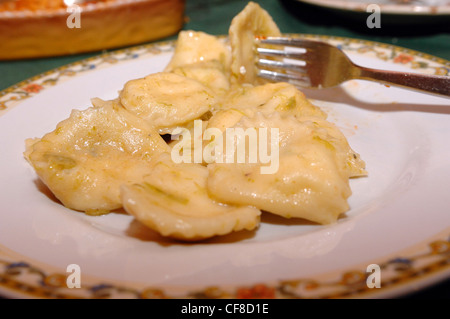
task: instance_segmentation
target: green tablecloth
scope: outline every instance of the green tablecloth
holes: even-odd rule
[[[364,39],[397,45],[426,53],[450,60],[450,16],[438,20],[432,17],[399,17],[381,16],[381,29],[371,29],[367,27],[366,20],[369,14],[365,12],[355,13],[325,9],[293,1],[259,0],[260,5],[268,10],[282,31],[286,33],[301,33],[329,35]],[[226,34],[231,20],[246,4],[248,0],[187,0],[186,9],[187,20],[184,29],[200,30],[213,34]],[[60,66],[94,55],[99,53],[90,53],[79,55],[39,59],[12,61],[0,61],[0,90],[33,76]],[[412,296],[421,297],[450,297],[450,283],[448,282]]]

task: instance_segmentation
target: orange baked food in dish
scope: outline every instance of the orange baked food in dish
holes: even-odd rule
[[[17,0],[0,3],[0,41],[2,45],[0,52],[0,59],[5,60],[66,55],[122,47],[160,39],[175,34],[182,28],[184,21],[185,0],[103,0],[87,2],[77,7],[79,11],[79,27],[71,27],[68,23],[73,13],[63,0]]]
[[[61,9],[65,8],[73,2],[72,0],[65,0],[67,1],[61,0],[5,0],[0,3],[0,11],[23,11],[27,10],[32,11],[44,10]],[[109,2],[115,0],[93,0],[89,1],[86,1],[78,5],[84,6],[90,3],[101,2]]]

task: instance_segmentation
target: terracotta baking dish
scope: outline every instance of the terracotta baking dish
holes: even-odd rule
[[[71,4],[71,0],[65,0],[60,7],[54,8],[0,11],[0,59],[5,60],[66,55],[127,46],[163,38],[177,33],[183,26],[184,18],[185,0],[97,0],[75,6]],[[59,0],[40,0],[42,2]]]

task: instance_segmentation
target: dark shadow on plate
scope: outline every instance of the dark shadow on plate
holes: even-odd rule
[[[234,243],[253,238],[258,230],[259,229],[256,229],[251,231],[245,230],[240,231],[231,233],[223,236],[218,236],[207,239],[201,242],[201,243],[206,244],[227,244]]]
[[[428,104],[400,103],[395,102],[389,103],[370,103],[359,100],[356,99],[340,86],[336,87],[323,89],[309,89],[301,88],[301,91],[310,99],[314,99],[329,102],[346,104],[370,111],[387,112],[410,111],[429,113],[446,114],[450,114],[450,99],[448,105]],[[386,86],[386,90],[390,89]]]
[[[45,195],[48,198],[52,201],[61,205],[63,204],[55,197],[55,196],[47,186],[39,179],[36,179],[33,181],[38,191]]]
[[[209,244],[225,244],[239,242],[244,240],[253,238],[255,235],[257,230],[251,231],[243,231],[235,232],[222,236],[217,236],[203,240],[188,242],[190,241],[183,241],[163,236],[134,219],[130,224],[126,231],[126,235],[139,240],[146,242],[154,242],[164,247],[169,246],[177,245],[182,246],[186,246],[202,244],[202,245]]]
[[[162,246],[183,245],[185,246],[199,244],[224,244],[237,242],[252,238],[255,236],[257,229],[253,231],[245,231],[234,232],[223,236],[219,236],[199,241],[187,242],[166,237],[163,236],[134,219],[130,224],[126,231],[126,235],[143,241],[154,242]],[[35,179],[34,182],[38,191],[45,195],[50,200],[64,207],[62,203],[58,200],[47,186],[39,179]],[[110,212],[110,214],[119,214],[128,215],[128,213],[122,208]]]
[[[45,195],[47,198],[63,207],[65,206],[62,203],[53,193],[40,179],[36,179],[33,181],[38,191]],[[123,214],[128,215],[128,213],[122,208],[115,210],[110,212],[110,213]],[[83,212],[79,212],[83,214],[85,213]]]
[[[173,239],[162,236],[158,233],[147,227],[135,219],[133,219],[125,232],[127,236],[146,242],[153,242],[157,243],[162,246],[170,246],[176,244],[182,244],[181,242],[179,243]]]
[[[263,212],[261,216],[261,223],[274,225],[289,226],[323,226],[323,225],[306,219],[300,218],[287,218],[267,212]],[[338,220],[342,220],[347,218],[349,217],[345,214],[347,213],[342,213],[338,218]]]
[[[251,231],[245,230],[231,233],[226,235],[214,237],[202,240],[189,242],[190,241],[183,241],[163,236],[157,232],[147,227],[135,219],[133,219],[125,232],[126,235],[144,242],[153,242],[165,247],[177,245],[178,246],[205,245],[214,244],[227,244],[239,242],[250,239],[256,236],[257,229]],[[300,218],[287,218],[266,212],[262,212],[261,219],[261,223],[276,225],[292,226],[319,225],[319,224]],[[34,182],[38,190],[52,201],[64,207],[62,203],[56,198],[48,187],[39,179],[35,179]],[[110,214],[119,214],[128,215],[128,213],[122,208],[110,212]]]
[[[258,230],[258,229],[251,231],[240,231],[221,236],[217,236],[203,240],[188,242],[190,241],[183,241],[163,236],[134,219],[130,224],[126,232],[126,235],[145,242],[153,242],[165,247],[177,245],[178,246],[206,245],[213,244],[227,244],[239,242],[253,238]],[[320,226],[322,225],[302,218],[287,218],[266,212],[262,212],[261,219],[261,224],[267,224],[285,226]],[[348,218],[344,212],[338,219],[343,219]]]
[[[263,212],[261,216],[261,223],[264,223],[273,225],[294,226],[295,226],[318,225],[320,224],[305,219],[299,218],[286,218],[281,216],[266,212]]]

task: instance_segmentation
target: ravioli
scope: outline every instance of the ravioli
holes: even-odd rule
[[[229,70],[231,62],[231,52],[224,42],[220,40],[216,37],[200,31],[186,30],[188,31],[181,31],[178,36],[174,54],[169,63],[164,70],[166,72],[172,72],[175,68],[187,65],[192,65],[201,62],[207,62],[216,61],[220,63],[225,70]]]
[[[211,199],[206,191],[206,182],[208,175],[208,168],[198,164],[174,164],[169,154],[162,154],[159,160],[152,169],[152,173],[146,177],[142,183],[122,186],[122,197],[125,209],[140,222],[164,236],[185,240],[198,240],[242,230],[255,230],[259,225],[261,212],[257,208],[243,205],[226,205]]]
[[[162,133],[170,132],[170,129],[190,121],[201,116],[213,107],[217,100],[216,94],[212,90],[196,80],[178,74],[167,72],[162,72],[153,74],[140,79],[131,80],[126,83],[120,94],[120,101],[124,108],[146,121]]]
[[[185,65],[174,68],[171,72],[177,74],[196,80],[206,86],[219,96],[225,95],[229,92],[230,88],[230,84],[229,77],[226,71],[221,63],[217,61],[209,61],[205,62],[200,62],[192,64]]]
[[[100,107],[92,107],[82,111],[73,110],[69,118],[59,123],[54,131],[48,133],[39,139],[29,140],[25,156],[31,164],[40,178],[52,192],[66,207],[92,214],[105,213],[122,207],[120,196],[120,185],[139,182],[149,172],[148,168],[153,157],[169,149],[167,145],[157,131],[144,121],[123,109],[116,101],[108,101]]]
[[[91,100],[94,106],[82,111],[75,110],[52,131],[41,138],[27,140],[24,155],[39,176],[64,206],[91,214],[102,214],[122,207],[140,223],[164,236],[186,241],[195,241],[239,231],[259,229],[261,214],[274,214],[287,218],[300,218],[320,224],[333,223],[349,209],[348,199],[351,195],[350,178],[367,175],[365,163],[353,149],[337,126],[327,120],[327,114],[308,100],[298,88],[288,83],[269,83],[258,78],[255,62],[255,37],[280,36],[280,31],[270,15],[256,3],[251,2],[232,20],[229,30],[229,41],[203,32],[190,30],[180,32],[172,58],[162,71],[140,78],[127,80],[115,99],[104,101],[98,98]]]
[[[326,114],[320,109],[307,100],[304,94],[291,84],[282,82],[278,83],[270,83],[253,86],[242,86],[235,88],[229,94],[223,101],[221,105],[223,109],[228,109],[235,108],[240,110],[245,114],[252,117],[257,111],[267,115],[272,113],[277,112],[284,116],[292,116],[296,117],[307,116],[316,116],[322,118],[326,118]]]
[[[255,37],[280,36],[281,33],[278,27],[266,10],[262,9],[257,3],[249,2],[247,6],[236,16],[232,20],[229,30],[229,35],[232,54],[231,72],[233,81],[239,84],[249,83],[250,84],[259,84],[264,82],[258,78],[255,63]]]
[[[282,117],[276,112],[268,116],[259,113],[252,117],[244,117],[233,127],[248,128],[275,128],[279,129],[277,165],[269,174],[261,172],[261,168],[269,166],[260,162],[253,163],[247,159],[244,163],[226,163],[225,161],[213,163],[208,166],[209,172],[207,187],[210,195],[221,202],[238,205],[252,205],[264,211],[288,218],[302,218],[322,224],[328,224],[336,221],[338,217],[349,209],[347,199],[351,194],[349,179],[356,172],[360,173],[364,162],[355,163],[355,158],[359,158],[349,145],[344,137],[335,126],[323,119],[306,117],[302,118]],[[274,152],[273,145],[266,148]],[[247,148],[247,157],[251,155]]]

